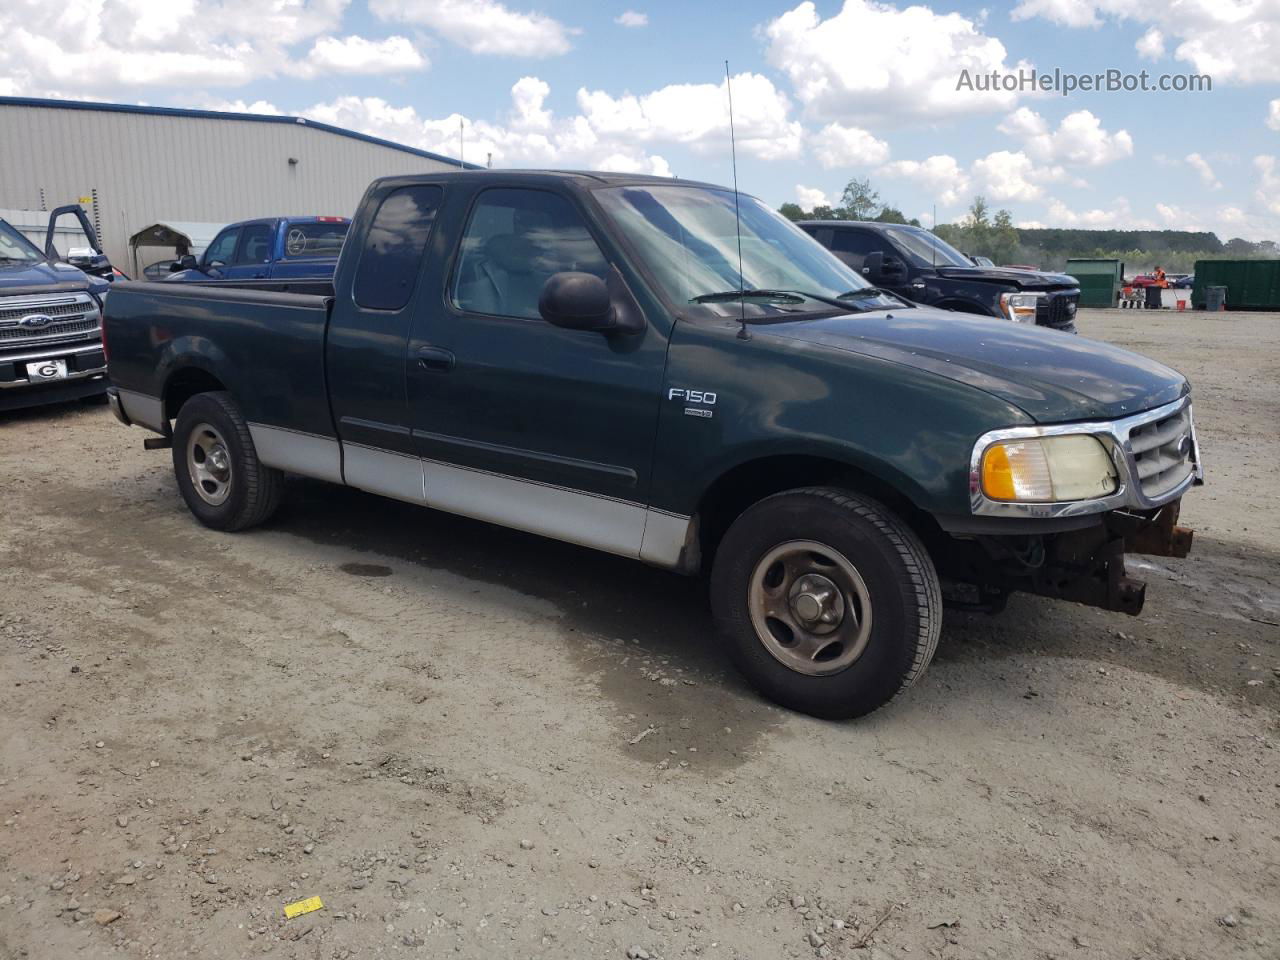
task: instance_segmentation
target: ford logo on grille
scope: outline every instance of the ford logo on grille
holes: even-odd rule
[[[1069,316],[1075,316],[1077,309],[1077,303],[1069,301],[1066,305],[1066,311]]]
[[[31,329],[41,329],[48,326],[54,322],[53,318],[45,314],[32,314],[22,317],[19,321],[19,325],[24,328]]]

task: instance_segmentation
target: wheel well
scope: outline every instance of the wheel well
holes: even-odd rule
[[[196,367],[186,367],[173,374],[166,385],[164,393],[164,415],[167,421],[174,419],[183,405],[192,397],[201,393],[225,390],[225,386],[214,375],[203,369]]]
[[[697,511],[701,556],[707,560],[713,557],[718,544],[734,520],[753,504],[766,497],[786,490],[809,486],[835,486],[865,494],[888,507],[928,542],[938,529],[935,521],[898,490],[871,474],[843,462],[813,456],[776,456],[751,461],[734,468],[715,481],[702,497]]]
[[[979,304],[971,301],[957,300],[945,300],[937,303],[936,307],[957,312],[986,316],[994,316],[991,312]]]

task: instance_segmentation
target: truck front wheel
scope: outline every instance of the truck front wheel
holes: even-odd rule
[[[745,511],[731,526],[716,552],[711,581],[711,599],[717,626],[730,643],[735,660],[747,679],[766,696],[786,707],[832,720],[863,716],[893,699],[923,673],[933,656],[941,628],[942,600],[936,570],[916,534],[882,504],[848,491],[819,487],[788,491],[764,499]]]
[[[183,404],[176,419],[172,447],[174,470],[180,491],[189,509],[202,524],[217,530],[237,532],[264,522],[277,508],[283,478],[279,471],[265,466],[259,461],[248,427],[235,403],[225,391],[198,393]]]

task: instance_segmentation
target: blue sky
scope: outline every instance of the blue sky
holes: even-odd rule
[[[11,0],[0,9],[0,93],[281,112],[304,115],[454,155],[462,119],[469,159],[501,166],[569,166],[643,170],[725,183],[731,180],[723,88],[723,60],[730,60],[738,125],[740,184],[770,202],[836,200],[849,177],[869,177],[884,198],[911,216],[957,218],[976,192],[1028,225],[1214,229],[1223,238],[1280,239],[1280,10],[1270,0],[1178,0],[1160,7],[1131,0],[1028,0],[984,6],[962,3],[789,2],[580,4],[549,0],[203,0]],[[1021,67],[1089,74],[1107,70],[1212,76],[1211,92],[1106,92],[983,94],[954,90],[962,68],[973,74]]]

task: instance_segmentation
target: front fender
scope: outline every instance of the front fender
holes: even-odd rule
[[[768,334],[766,325],[756,326],[747,341],[736,337],[736,325],[690,324],[678,324],[669,353],[667,379],[661,401],[651,504],[674,513],[691,515],[710,486],[736,466],[766,457],[811,457],[848,465],[900,493],[920,509],[933,514],[961,514],[969,512],[969,467],[973,443],[987,430],[1032,422],[1018,407],[979,388],[915,366]],[[680,389],[715,394],[714,404],[688,402]]]

